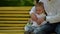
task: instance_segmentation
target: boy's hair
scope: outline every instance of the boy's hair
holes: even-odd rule
[[[37,2],[36,3],[40,2],[38,1],[40,0],[33,0]]]
[[[36,0],[36,3],[40,2],[38,1],[40,0]]]
[[[42,6],[44,9],[44,5],[43,2],[38,2],[38,4],[37,2],[35,6]]]

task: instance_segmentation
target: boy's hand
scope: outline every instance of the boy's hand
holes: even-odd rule
[[[45,21],[43,17],[41,19],[40,17],[37,21],[38,26],[39,25],[44,21]]]
[[[33,12],[31,15],[31,19],[34,21],[37,21],[37,17]]]

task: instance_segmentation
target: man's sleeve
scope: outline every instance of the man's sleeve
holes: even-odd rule
[[[58,14],[54,16],[46,16],[46,20],[50,22],[51,23],[55,23],[60,22],[60,14]]]
[[[46,20],[50,22],[51,23],[55,23],[60,22],[60,0],[57,0],[56,5],[57,3],[56,7],[57,11],[56,9],[56,15],[52,16],[46,16]]]
[[[34,5],[29,13],[31,15],[33,13],[35,13],[35,7]]]

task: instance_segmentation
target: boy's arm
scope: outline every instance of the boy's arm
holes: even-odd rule
[[[45,21],[45,18],[43,17],[38,19],[36,15],[33,13],[31,15],[31,19],[36,22],[37,22],[38,26],[39,25],[44,21]]]
[[[36,15],[33,14],[35,13],[35,6],[34,7],[32,7],[31,11],[29,13],[30,14],[33,21],[36,21],[40,26],[41,22],[45,21],[42,18],[38,20],[38,18],[36,17]],[[42,19],[42,20],[41,20]]]
[[[40,18],[38,19],[36,15],[33,13],[31,15],[31,19],[36,22],[37,22],[38,26],[39,25],[44,21],[44,18]]]
[[[29,13],[31,17],[31,18],[33,21],[37,21],[37,18],[35,14],[34,15],[35,11],[35,7],[34,5]]]
[[[31,14],[31,18],[33,21],[37,21],[38,20],[37,16],[33,13]]]

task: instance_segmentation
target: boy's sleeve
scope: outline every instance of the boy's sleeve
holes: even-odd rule
[[[31,15],[33,13],[35,13],[35,7],[34,5],[29,13]]]

